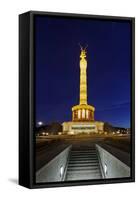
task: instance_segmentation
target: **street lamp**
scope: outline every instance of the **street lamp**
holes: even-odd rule
[[[39,126],[43,125],[43,122],[39,121],[38,124]]]

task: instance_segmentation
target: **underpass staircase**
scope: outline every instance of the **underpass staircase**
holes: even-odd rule
[[[90,180],[96,179],[100,179],[102,178],[102,174],[101,174],[99,162],[98,157],[95,146],[89,147],[82,146],[78,147],[72,147],[69,158],[66,172],[65,181],[80,180],[87,180],[92,179]]]

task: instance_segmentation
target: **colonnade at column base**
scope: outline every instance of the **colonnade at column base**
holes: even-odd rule
[[[72,107],[72,121],[77,121],[75,122],[79,121],[77,122],[82,121],[82,122],[85,121],[89,121],[87,122],[92,121],[94,121],[94,114],[95,108],[93,106],[85,104],[80,104],[82,105],[77,105]]]

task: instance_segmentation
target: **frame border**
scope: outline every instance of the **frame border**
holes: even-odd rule
[[[132,17],[110,16],[100,15],[78,14],[70,13],[45,12],[41,11],[30,11],[28,12],[20,15],[19,17],[25,15],[25,14],[30,15],[28,19],[30,23],[29,24],[29,59],[28,61],[29,65],[29,116],[29,131],[28,129],[29,136],[28,140],[29,150],[29,164],[28,162],[29,170],[29,182],[26,187],[33,188],[43,188],[56,187],[73,186],[90,185],[103,184],[120,183],[135,182],[135,19],[136,18]],[[131,42],[132,46],[131,47],[132,50],[131,55],[132,60],[131,61],[132,66],[131,71],[131,126],[132,133],[131,138],[131,177],[125,178],[121,178],[93,180],[74,181],[64,182],[57,182],[39,183],[35,183],[35,136],[34,132],[35,124],[35,65],[34,60],[35,56],[34,31],[34,20],[35,16],[39,16],[37,15],[54,17],[75,18],[79,18],[91,20],[93,19],[100,20],[106,20],[117,21],[115,20],[129,21],[131,24],[131,31],[132,29],[131,38]],[[27,185],[21,184],[20,177],[19,175],[19,184],[25,186]],[[20,29],[19,31],[20,35],[22,34]],[[25,151],[25,146],[24,149]]]

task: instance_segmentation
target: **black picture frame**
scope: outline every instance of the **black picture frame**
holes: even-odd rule
[[[28,188],[39,188],[69,186],[88,185],[103,184],[116,183],[135,182],[135,17],[122,17],[95,15],[64,13],[44,12],[34,11],[30,11],[19,15],[19,184]],[[35,97],[34,99],[35,91],[35,80],[34,59],[35,55],[34,46],[34,17],[37,15],[52,16],[56,17],[79,18],[91,19],[110,20],[119,20],[128,21],[131,23],[132,31],[131,35],[132,41],[132,58],[131,62],[132,66],[131,75],[131,128],[132,132],[131,139],[131,177],[127,178],[106,179],[98,180],[91,180],[71,182],[65,182],[43,183],[35,183],[35,140],[34,136],[35,118]]]

